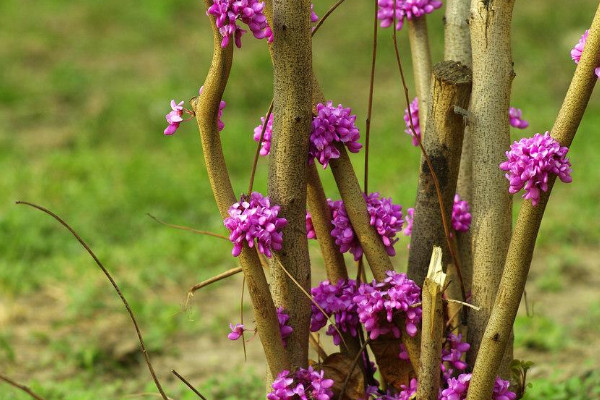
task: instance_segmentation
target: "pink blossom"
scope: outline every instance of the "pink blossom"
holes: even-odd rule
[[[231,37],[233,36],[237,47],[241,48],[241,37],[246,31],[241,28],[236,22],[240,20],[247,25],[255,37],[259,39],[267,38],[271,41],[272,32],[268,26],[266,18],[263,11],[265,3],[257,0],[213,0],[213,4],[207,9],[207,15],[211,15],[215,16],[216,25],[223,39],[221,43],[222,48],[227,46]]]
[[[584,49],[587,38],[589,34],[589,30],[586,30],[578,42],[571,51],[571,57],[576,64],[580,63],[579,62]],[[599,66],[595,68],[595,73],[598,78],[600,78],[600,66]]]
[[[380,26],[385,28],[391,26],[395,17],[396,21],[396,29],[399,30],[402,28],[404,19],[414,19],[433,12],[436,9],[440,8],[443,2],[436,0],[378,0],[378,10],[377,17],[381,22]],[[396,8],[395,15],[394,15],[394,3]]]
[[[523,198],[530,199],[534,207],[539,201],[541,191],[546,192],[548,187],[549,174],[557,175],[563,182],[567,183],[573,181],[570,175],[571,165],[566,155],[568,151],[568,147],[563,147],[546,132],[543,136],[537,132],[532,138],[524,138],[513,143],[510,150],[506,152],[508,160],[500,164],[500,170],[508,171],[505,175],[510,184],[509,191],[512,195],[524,188],[525,192]]]
[[[305,219],[305,223],[307,234],[307,238],[310,239],[316,239],[316,233],[313,225],[312,220],[311,214],[307,211]]]
[[[412,137],[412,142],[413,146],[419,146],[419,141],[421,138],[421,133],[419,121],[419,107],[418,98],[415,97],[409,106],[410,108],[410,114],[408,107],[404,113],[404,119],[406,127],[405,132]],[[411,119],[413,125],[416,136],[413,133],[411,126]]]
[[[273,118],[273,114],[271,113],[264,132],[263,136],[263,140],[261,146],[260,155],[263,156],[270,154],[272,132]],[[261,123],[254,130],[254,139],[257,143],[259,141],[262,133],[263,127],[265,123],[265,117],[261,117]]]
[[[280,333],[284,347],[286,347],[287,343],[287,338],[291,335],[293,331],[292,327],[288,325],[289,315],[284,311],[283,307],[278,307],[276,311],[277,311],[277,316],[279,324]]]
[[[179,127],[180,124],[183,120],[182,116],[183,114],[183,107],[184,101],[179,102],[178,104],[172,99],[170,105],[172,110],[166,115],[166,119],[168,123],[168,127],[164,131],[164,135],[173,135]]]
[[[281,206],[275,205],[271,206],[270,201],[268,197],[263,197],[259,192],[253,192],[249,197],[243,196],[240,201],[232,205],[229,209],[229,217],[224,220],[225,226],[229,229],[230,233],[229,239],[234,245],[232,256],[237,257],[241,252],[244,241],[251,247],[253,247],[256,239],[257,249],[266,256],[271,258],[271,249],[276,250],[280,250],[282,246],[282,229],[287,223],[286,219],[277,217]]]
[[[460,232],[465,232],[469,230],[471,222],[471,218],[470,209],[469,205],[467,201],[463,201],[458,194],[455,194],[453,207],[452,214],[452,224],[455,231]]]
[[[509,110],[509,118],[510,124],[511,126],[519,129],[523,129],[528,128],[529,124],[526,120],[522,119],[522,113],[521,109],[513,108],[515,107],[510,107]]]
[[[234,325],[230,323],[230,327],[231,331],[228,335],[228,339],[234,341],[238,339],[242,336],[245,329],[243,324],[236,324]]]
[[[325,104],[321,103],[317,104],[317,115],[313,118],[310,138],[309,151],[309,163],[313,162],[314,157],[326,168],[331,158],[340,158],[339,150],[335,147],[336,143],[342,143],[346,145],[349,151],[355,153],[359,151],[362,146],[358,141],[360,137],[358,129],[355,124],[356,116],[351,114],[351,109],[342,107],[341,103],[335,108],[330,101]]]

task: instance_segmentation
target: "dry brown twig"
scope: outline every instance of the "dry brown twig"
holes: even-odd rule
[[[151,362],[140,330],[136,319],[129,304],[115,281],[111,275],[84,240],[80,237],[78,233],[60,217],[51,211],[41,206],[25,201],[17,201],[16,204],[23,204],[37,209],[47,214],[55,219],[69,231],[85,249],[105,275],[117,293],[120,299],[124,305],[131,319],[140,343],[141,350],[144,356],[148,368],[154,382],[163,399],[168,400],[168,398],[163,389],[157,377]]]

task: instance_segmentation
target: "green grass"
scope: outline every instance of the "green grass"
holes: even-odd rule
[[[195,123],[184,124],[175,137],[162,136],[169,99],[188,99],[196,94],[210,63],[212,42],[204,11],[199,2],[149,0],[135,6],[123,1],[75,2],[5,0],[0,3],[0,64],[4,67],[0,79],[0,169],[0,293],[10,299],[31,298],[51,288],[63,293],[69,306],[59,324],[123,311],[98,269],[69,234],[54,221],[35,210],[13,204],[17,200],[27,200],[49,207],[73,225],[120,282],[146,332],[150,348],[161,351],[177,332],[199,334],[201,322],[215,335],[225,319],[222,315],[212,322],[203,317],[191,324],[178,310],[179,303],[166,304],[154,293],[175,288],[183,295],[190,285],[235,265],[228,242],[165,228],[145,216],[148,212],[166,221],[224,233],[206,177]],[[590,21],[596,2],[584,0],[575,7],[556,0],[544,2],[516,2],[513,38],[515,69],[512,104],[522,109],[531,126],[523,132],[514,130],[514,139],[550,129],[574,69],[568,52]],[[408,208],[414,203],[419,155],[404,130],[401,86],[394,62],[390,30],[380,31],[371,146],[370,186]],[[572,185],[557,184],[538,242],[542,249],[595,246],[600,238],[597,226],[600,170],[600,136],[595,133],[600,123],[600,100],[594,95],[570,154],[574,168]],[[314,69],[329,99],[352,107],[363,130],[367,104],[371,37],[370,3],[350,2],[341,6],[315,38]],[[255,146],[251,132],[268,107],[272,91],[270,60],[264,43],[245,36],[242,51],[237,50],[227,91],[222,138],[234,188],[240,194],[246,187]],[[99,393],[114,398],[141,385],[119,380],[93,383],[98,379],[90,370],[107,357],[103,350],[87,342],[58,341],[53,345],[64,352],[63,370],[82,369],[82,375],[41,383],[48,398],[97,398]],[[434,62],[442,56],[442,12],[428,19]],[[16,366],[11,327],[0,333],[0,361]],[[266,189],[266,161],[261,159],[256,184],[258,191]],[[406,72],[411,70],[406,34],[399,35]],[[322,174],[328,196],[337,197],[332,177],[327,170]],[[563,290],[562,283],[550,278],[540,283],[542,290]],[[358,176],[362,176],[362,154],[352,156]],[[36,337],[34,343],[51,347],[52,337]],[[21,399],[20,395],[6,394],[2,387],[0,399]],[[53,361],[43,354],[40,365],[49,368]],[[315,4],[321,16],[331,2]],[[397,261],[404,268],[403,249]],[[562,270],[558,265],[551,267],[556,275]],[[148,381],[144,370],[139,380]],[[515,196],[515,213],[520,200]],[[540,344],[555,349],[554,343]],[[228,398],[215,393],[213,398]]]

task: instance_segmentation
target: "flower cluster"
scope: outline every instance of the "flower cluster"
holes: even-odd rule
[[[571,58],[577,65],[579,62],[582,54],[586,43],[589,32],[589,30],[586,30],[578,42],[571,51]],[[600,66],[599,66],[595,68],[595,73],[598,78],[600,78]]]
[[[293,331],[292,327],[288,325],[289,315],[284,311],[283,307],[278,307],[276,311],[277,311],[277,316],[279,324],[280,333],[283,343],[285,348],[287,344],[287,339]]]
[[[446,345],[442,350],[442,363],[441,368],[444,378],[449,379],[452,375],[454,371],[453,367],[461,371],[466,369],[467,365],[462,359],[462,355],[470,349],[470,345],[466,342],[462,342],[462,334],[457,335],[451,334],[447,337]],[[443,364],[447,362],[447,365]]]
[[[556,174],[565,183],[573,181],[570,175],[571,165],[566,155],[568,151],[568,147],[563,147],[546,132],[543,136],[537,132],[532,138],[524,138],[513,143],[510,150],[506,152],[508,160],[500,164],[500,170],[508,171],[505,175],[510,184],[509,193],[514,194],[525,188],[524,199],[530,199],[534,207],[540,200],[540,191],[548,191],[548,174]]]
[[[380,25],[384,28],[392,25],[394,19],[396,19],[396,30],[402,29],[404,18],[409,20],[418,18],[426,14],[432,13],[436,9],[441,8],[442,2],[438,0],[378,0],[378,9],[377,18],[381,21]],[[395,15],[394,15],[394,4],[395,6]]]
[[[455,378],[451,378],[447,380],[447,388],[442,391],[439,400],[462,400],[466,399],[468,389],[471,377],[471,374],[462,374]],[[492,400],[512,400],[516,399],[517,395],[509,390],[510,382],[497,377],[495,383],[492,395]]]
[[[358,294],[354,297],[360,322],[364,325],[372,341],[381,335],[390,333],[398,339],[401,335],[400,329],[392,321],[395,314],[402,313],[405,317],[405,330],[411,336],[415,336],[417,332],[417,327],[421,320],[422,308],[416,304],[420,302],[421,289],[403,273],[397,273],[389,270],[383,282],[374,281],[370,284],[362,283],[358,290]]]
[[[341,200],[335,201],[328,199],[328,204],[332,214],[332,224],[334,228],[331,232],[336,244],[339,248],[340,252],[344,253],[348,251],[353,254],[355,261],[359,259],[363,252],[357,237],[351,224],[345,208],[344,204]]]
[[[380,194],[376,192],[368,195],[366,199],[368,212],[370,216],[370,225],[375,227],[382,240],[388,255],[393,256],[396,254],[393,245],[399,240],[395,237],[397,232],[402,230],[403,219],[400,205],[393,204],[391,198],[380,198]]]
[[[509,117],[510,125],[513,127],[520,129],[524,129],[528,127],[529,125],[528,121],[522,119],[522,110],[510,106],[509,111]]]
[[[412,142],[413,146],[418,146],[421,138],[421,131],[419,121],[419,106],[418,99],[416,96],[409,105],[410,113],[408,107],[404,112],[404,119],[406,127],[405,132],[412,137]],[[413,125],[416,136],[413,133],[411,126],[411,119]]]
[[[395,255],[394,245],[398,240],[395,236],[397,232],[402,230],[403,219],[400,205],[393,204],[391,198],[384,198],[380,197],[379,193],[375,192],[365,197],[367,208],[370,218],[370,224],[375,227],[380,236],[388,254],[391,256]],[[357,260],[362,256],[363,251],[346,212],[345,206],[342,201],[333,201],[328,198],[328,202],[332,215],[332,222],[334,229],[330,232],[342,253],[349,251],[354,255],[354,259]]]
[[[314,4],[311,3],[311,10],[310,21],[313,23],[317,22],[319,20],[319,16],[314,12]]]
[[[267,394],[267,400],[290,400],[294,399],[307,400],[328,400],[332,399],[334,394],[331,388],[334,384],[333,380],[324,378],[324,371],[315,371],[311,365],[306,369],[300,368],[293,374],[286,370],[279,373],[272,385],[273,390]]]
[[[452,225],[455,231],[460,232],[465,232],[469,230],[471,222],[471,218],[470,209],[468,202],[461,200],[458,194],[455,194],[452,213]]]
[[[313,225],[311,214],[308,211],[306,214],[305,221],[307,234],[307,238],[310,239],[316,239],[316,232]]]
[[[358,141],[360,137],[358,129],[355,124],[356,115],[351,114],[351,108],[345,108],[340,104],[335,108],[330,101],[325,104],[321,103],[317,104],[317,115],[313,118],[309,149],[309,162],[313,163],[313,158],[317,158],[324,168],[326,168],[331,158],[339,158],[340,154],[335,145],[337,143],[344,143],[350,152],[358,152],[362,146]]]
[[[230,38],[233,36],[237,47],[241,49],[241,37],[246,31],[239,26],[236,21],[240,20],[247,25],[257,39],[268,38],[270,43],[272,40],[272,34],[263,11],[265,3],[258,0],[213,0],[213,4],[207,9],[207,15],[215,15],[216,25],[223,39],[221,43],[221,47],[226,47],[229,43]]]
[[[263,156],[270,154],[271,141],[272,135],[273,115],[271,112],[265,129],[261,146],[260,155]],[[260,139],[261,135],[265,121],[265,117],[261,117],[261,123],[254,130],[254,139],[257,143]]]
[[[235,245],[231,253],[236,257],[240,254],[245,240],[250,247],[253,247],[256,239],[258,250],[262,253],[271,258],[271,249],[276,250],[280,250],[282,246],[282,229],[287,223],[286,219],[278,217],[280,207],[276,205],[272,206],[268,197],[263,197],[259,192],[253,192],[249,198],[242,196],[241,200],[233,204],[229,209],[229,217],[224,220],[225,226],[229,229],[230,233],[229,239]]]
[[[357,311],[357,306],[353,299],[357,292],[357,286],[355,281],[351,279],[346,280],[341,279],[335,284],[331,284],[328,280],[322,282],[316,287],[310,290],[314,300],[319,306],[326,313],[328,317],[334,316],[336,325],[339,331],[348,333],[356,338],[359,327],[359,321]],[[310,331],[317,332],[327,324],[328,319],[315,304],[312,304],[312,310]],[[341,338],[336,327],[330,324],[325,334],[332,336],[334,344],[339,345],[341,341]]]

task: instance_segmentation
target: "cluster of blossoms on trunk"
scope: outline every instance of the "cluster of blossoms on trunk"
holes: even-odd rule
[[[237,47],[241,49],[241,37],[246,31],[238,25],[238,21],[245,23],[256,38],[260,39],[267,38],[271,43],[272,39],[272,32],[263,11],[265,3],[257,0],[213,0],[213,5],[208,8],[207,15],[211,15],[215,16],[216,25],[222,37],[221,47],[226,47],[229,43],[231,37],[233,37]]]
[[[378,0],[378,7],[377,18],[381,21],[380,25],[385,28],[391,26],[395,18],[396,22],[396,29],[401,30],[403,25],[404,19],[412,20],[427,14],[431,13],[442,6],[442,2],[438,0]]]
[[[391,198],[381,197],[378,192],[374,192],[365,197],[371,226],[375,227],[386,249],[388,255],[392,256],[396,255],[394,245],[398,240],[395,235],[402,230],[403,221],[402,212],[402,206],[393,204]],[[363,251],[356,234],[352,226],[343,202],[340,200],[335,202],[328,198],[328,202],[332,215],[332,224],[334,228],[331,232],[336,244],[342,253],[349,251],[353,255],[355,260],[359,260],[362,255]]]
[[[300,368],[292,374],[290,371],[285,370],[279,373],[272,385],[272,391],[266,395],[268,400],[290,400],[294,399],[307,400],[329,400],[333,399],[333,392],[330,388],[335,384],[333,380],[324,378],[324,371],[315,371],[311,365],[306,369]]]
[[[510,149],[506,154],[508,160],[500,164],[500,170],[508,171],[505,175],[510,184],[509,191],[512,195],[522,189],[526,190],[523,198],[531,200],[533,206],[538,204],[541,192],[547,192],[549,175],[554,174],[563,182],[568,183],[572,181],[570,174],[571,166],[569,159],[565,157],[569,148],[563,147],[547,133],[543,134],[536,133],[532,138],[524,138],[513,143]]]
[[[292,327],[288,325],[289,316],[287,312],[281,306],[276,309],[279,326],[280,334],[284,348],[287,346],[287,338],[291,335],[293,331]],[[244,324],[233,324],[231,323],[229,324],[231,332],[227,335],[228,339],[234,341],[239,339],[247,329],[245,328]]]
[[[278,217],[280,206],[276,205],[271,205],[270,199],[257,192],[253,192],[249,197],[243,195],[240,201],[233,204],[229,209],[229,216],[224,220],[224,224],[230,232],[229,239],[234,245],[232,255],[236,257],[240,254],[245,241],[249,247],[254,247],[255,241],[259,251],[267,257],[271,257],[271,249],[276,250],[280,250],[282,246],[282,228],[287,225],[286,219]]]

